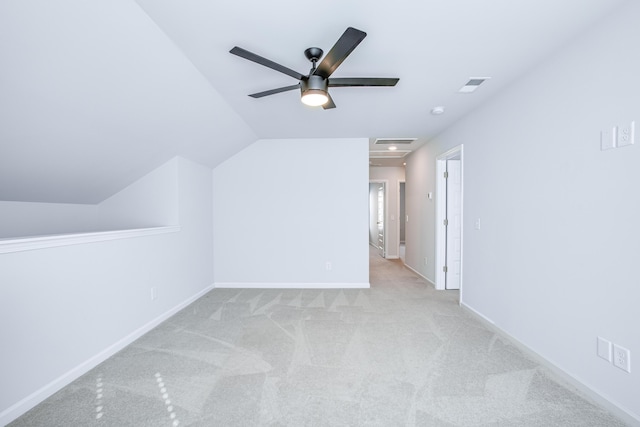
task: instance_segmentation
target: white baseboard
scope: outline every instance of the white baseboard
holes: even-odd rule
[[[392,256],[389,255],[385,256],[385,259],[392,259],[390,260],[400,259],[399,256]]]
[[[213,284],[215,288],[250,289],[363,289],[370,288],[370,283],[297,283],[251,282],[217,282]]]
[[[498,326],[491,320],[476,310],[462,302],[459,304],[466,312],[470,314],[488,328],[505,339],[537,363],[546,368],[555,380],[573,390],[589,401],[607,410],[630,426],[640,426],[640,417],[614,403],[604,395],[598,392],[560,368],[509,334]]]
[[[435,283],[430,279],[426,277],[413,268],[407,264],[405,262],[404,266],[428,282],[435,287],[436,287]]]
[[[495,332],[498,332],[494,329],[499,329],[500,333],[504,335],[506,335],[506,333],[504,332],[495,325],[495,322],[490,319],[484,315],[468,305],[461,301],[460,306],[464,309],[470,312],[475,316],[479,317],[482,321],[491,325]],[[511,340],[512,339],[509,335],[509,339]]]
[[[211,285],[191,297],[167,311],[100,352],[25,398],[6,409],[0,413],[0,426],[3,426],[16,419],[55,393],[92,369],[148,332],[173,315],[213,289],[213,285]]]

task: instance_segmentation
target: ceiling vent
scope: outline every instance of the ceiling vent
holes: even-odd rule
[[[482,83],[491,78],[489,77],[476,77],[474,78],[470,78],[470,79],[464,86],[460,88],[458,92],[461,93],[471,93],[475,91]]]
[[[404,157],[412,151],[406,150],[400,150],[390,151],[386,150],[384,151],[370,151],[369,156],[369,158],[402,158]]]
[[[416,141],[417,138],[377,138],[374,143],[376,145],[408,145]]]

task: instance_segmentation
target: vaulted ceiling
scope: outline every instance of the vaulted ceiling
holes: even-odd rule
[[[290,1],[132,0],[88,1],[2,0],[0,10],[0,200],[82,203],[98,203],[177,154],[213,167],[259,138],[330,137],[415,137],[424,143],[483,103],[580,34],[625,0],[506,0],[398,1],[364,0],[305,3]],[[293,78],[228,53],[236,45],[306,74],[310,66],[302,52],[313,45],[328,51],[349,25],[369,34],[336,71],[333,77],[400,77],[398,85],[392,88],[331,88],[337,109],[327,110],[302,105],[297,90],[255,100],[247,94],[297,83]],[[460,94],[457,90],[472,77],[491,77],[474,94]],[[445,106],[445,115],[429,114],[434,106]]]

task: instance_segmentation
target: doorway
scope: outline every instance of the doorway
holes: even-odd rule
[[[436,164],[437,184],[436,207],[436,289],[462,289],[463,219],[463,146],[460,145],[437,157]]]
[[[387,204],[386,189],[387,185],[386,181],[371,181],[369,185],[369,243],[378,250],[379,255],[384,258],[386,257],[386,220]]]

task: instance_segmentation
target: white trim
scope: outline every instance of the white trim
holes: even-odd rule
[[[436,157],[436,218],[435,222],[436,234],[436,253],[435,284],[437,290],[445,290],[445,277],[442,268],[444,265],[446,246],[445,235],[443,231],[443,224],[446,214],[446,184],[443,176],[446,165],[446,160],[459,155],[460,157],[461,179],[461,240],[460,279],[460,301],[462,301],[463,282],[464,234],[464,165],[463,144],[461,144]]]
[[[53,235],[28,237],[0,239],[0,253],[7,253],[48,248],[62,246],[91,243],[96,242],[139,237],[161,234],[176,232],[181,230],[181,226],[165,226],[161,227],[156,227],[136,229],[81,233],[76,233]]]
[[[387,256],[386,259],[393,260],[400,259],[400,257],[398,256]]]
[[[389,211],[388,207],[389,201],[388,191],[389,181],[388,179],[370,179],[368,184],[380,184],[380,183],[384,184],[384,204],[385,202],[384,211],[385,209],[384,216],[383,241],[384,246],[382,249],[384,254],[383,258],[387,259],[388,251],[388,231],[387,233],[389,222]]]
[[[397,220],[398,218],[397,225],[397,247],[396,251],[398,255],[398,258],[400,258],[400,250],[401,240],[400,235],[401,221],[405,222],[406,216],[406,175],[404,180],[397,180]],[[401,185],[403,182],[405,185],[405,215],[402,219],[400,216],[401,208]],[[405,225],[405,249],[406,247],[406,223]]]
[[[461,307],[472,312],[473,315],[476,316],[480,318],[485,322],[497,328],[495,325],[495,322],[476,310],[461,301],[460,304]]]
[[[210,285],[193,296],[175,306],[129,334],[100,352],[33,393],[0,413],[0,425],[5,425],[19,417],[61,389],[74,381],[148,332],[187,306],[213,289],[213,285]]]
[[[435,288],[438,290],[444,290],[445,277],[442,269],[445,263],[446,239],[443,226],[443,221],[446,215],[445,211],[446,209],[446,185],[443,176],[445,170],[446,160],[443,161],[439,156],[436,160],[436,181],[435,214],[436,247],[435,250]]]
[[[214,283],[214,288],[252,289],[365,289],[370,288],[370,283],[325,283],[321,282],[315,283],[288,283],[266,282],[218,282]]]
[[[464,164],[465,160],[464,155],[464,147],[462,143],[459,147],[460,151],[460,219],[460,233],[461,237],[460,246],[460,278],[459,297],[459,301],[462,302],[464,283],[464,243],[465,239],[464,234],[464,187]]]
[[[640,426],[640,419],[629,410],[616,404],[609,398],[565,371],[499,327],[495,323],[479,312],[461,301],[460,305],[465,311],[489,329],[508,341],[530,358],[540,365],[548,370],[551,378],[580,395],[594,404],[607,410],[630,426]]]
[[[407,264],[405,262],[404,266],[411,271],[428,282],[435,287],[435,283],[430,279],[423,275],[415,269],[411,267]]]

